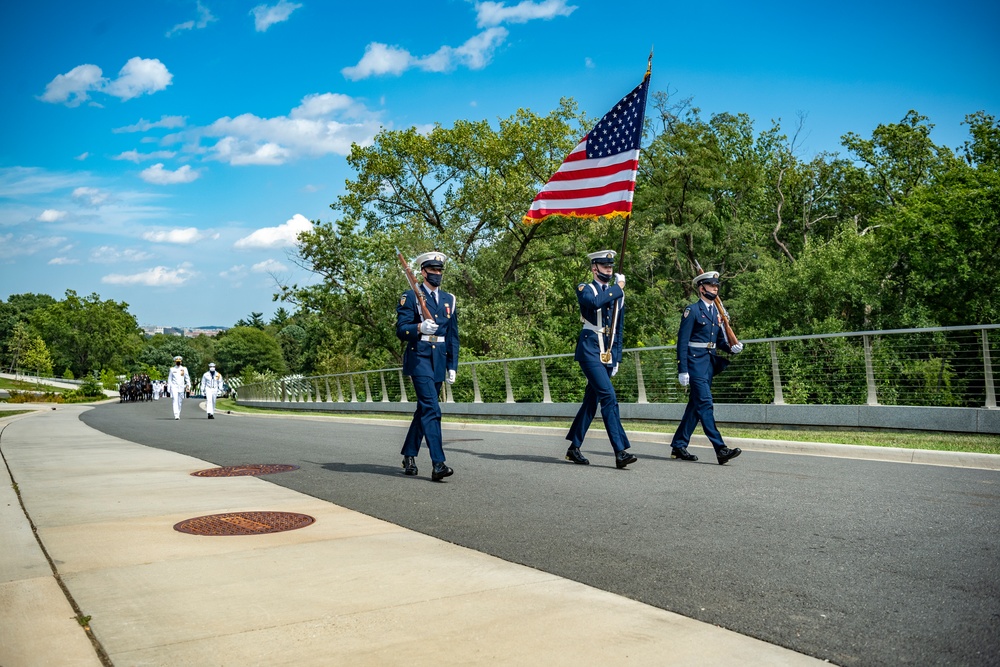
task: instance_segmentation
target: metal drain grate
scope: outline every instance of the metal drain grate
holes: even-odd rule
[[[283,464],[249,464],[250,465],[220,467],[198,471],[190,474],[194,476],[207,477],[254,476],[291,471],[299,469],[299,466]]]
[[[282,512],[256,511],[254,512],[241,512],[211,515],[184,520],[172,526],[176,531],[194,535],[222,536],[266,534],[293,530],[305,527],[315,522],[315,518],[303,514]]]

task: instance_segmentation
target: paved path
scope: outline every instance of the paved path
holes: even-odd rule
[[[842,446],[739,442],[749,451],[725,468],[715,464],[706,448],[694,449],[704,460],[695,464],[669,460],[662,436],[632,434],[640,463],[623,472],[614,469],[607,442],[595,428],[585,448],[594,465],[579,468],[562,460],[564,436],[559,429],[473,426],[446,429],[448,459],[459,472],[444,484],[430,484],[425,452],[418,478],[401,477],[397,454],[405,422],[296,417],[242,417],[222,415],[214,422],[187,406],[180,422],[170,422],[169,406],[113,405],[85,413],[84,421],[114,435],[224,465],[279,461],[302,466],[297,472],[267,477],[271,482],[437,538],[841,664],[982,664],[985,656],[999,655],[996,623],[1000,616],[1000,563],[996,557],[1000,530],[999,457]],[[950,466],[900,463],[896,461],[935,460]],[[791,447],[823,456],[786,454]]]
[[[0,662],[4,667],[102,664],[53,574],[54,569],[106,656],[105,665],[532,665],[820,665],[808,656],[534,568],[520,565],[390,523],[279,485],[266,478],[200,478],[189,473],[213,466],[204,459],[115,438],[82,423],[80,413],[143,419],[145,433],[170,433],[178,440],[192,438],[219,446],[220,433],[208,429],[238,425],[247,434],[259,429],[262,420],[205,420],[189,402],[181,422],[161,418],[155,404],[109,404],[95,409],[70,405],[0,420],[0,450],[11,478],[0,483]],[[310,514],[317,523],[299,530],[267,535],[218,537],[192,536],[171,529],[178,521],[207,514],[263,509]],[[476,484],[467,472],[463,484],[422,484],[425,493],[446,493]],[[408,503],[415,484],[396,487],[397,502]]]

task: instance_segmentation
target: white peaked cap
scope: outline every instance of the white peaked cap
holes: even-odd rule
[[[704,281],[708,281],[718,285],[720,274],[716,271],[709,271],[699,275],[693,279],[692,284],[696,287]]]
[[[617,253],[613,250],[603,250],[596,252],[590,253],[587,255],[591,262],[606,263],[614,263],[614,259]]]
[[[424,253],[414,258],[414,264],[422,268],[426,265],[431,265],[438,264],[442,269],[448,258],[442,253],[435,251],[431,252]]]

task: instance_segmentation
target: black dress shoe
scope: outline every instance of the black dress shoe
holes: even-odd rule
[[[212,414],[208,414],[207,418],[210,419],[214,419],[214,415]]]
[[[583,456],[579,448],[577,447],[569,447],[566,454],[566,459],[580,465],[589,465],[589,460]]]
[[[432,477],[432,481],[439,481],[453,474],[453,470],[442,462],[440,463],[435,463],[433,468]]]
[[[418,474],[418,469],[415,463],[415,458],[412,456],[404,456],[402,463],[404,470],[404,474],[411,476],[414,476]]]
[[[734,448],[732,449],[725,447],[722,449],[716,451],[719,465],[724,465],[730,460],[739,456],[742,452],[740,448]]]
[[[678,459],[686,461],[697,461],[698,457],[692,454],[688,451],[686,447],[681,448],[679,447],[673,447],[671,453],[672,458]]]
[[[615,454],[616,462],[616,468],[623,469],[628,465],[636,462],[637,458],[626,450],[621,450]]]

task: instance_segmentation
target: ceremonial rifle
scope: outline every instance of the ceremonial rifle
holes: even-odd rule
[[[424,319],[435,320],[434,316],[431,314],[426,302],[423,291],[418,288],[418,284],[414,275],[408,263],[397,247],[396,253],[405,275],[409,284],[410,288],[414,293],[420,306]]]
[[[727,312],[723,305],[721,300],[717,294],[714,301],[720,315],[728,342],[731,347],[739,343],[737,338],[731,327],[730,320]],[[695,267],[699,275],[705,273],[697,260],[694,260]]]

